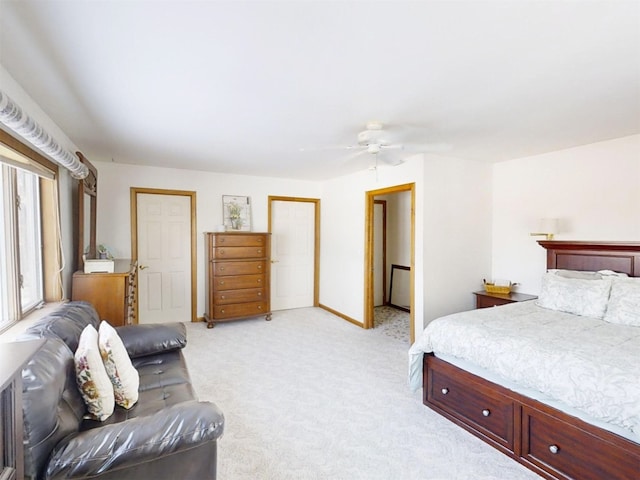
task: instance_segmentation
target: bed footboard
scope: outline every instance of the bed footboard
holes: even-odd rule
[[[614,480],[637,480],[640,476],[640,445],[624,438],[596,427],[539,402],[514,392],[456,367],[430,354],[425,354],[423,373],[424,378],[423,399],[424,404],[547,479]]]

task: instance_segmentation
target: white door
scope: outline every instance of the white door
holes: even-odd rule
[[[155,194],[137,193],[137,240],[138,262],[138,323],[190,322],[191,316],[191,196]]]
[[[373,256],[373,277],[374,293],[373,297],[374,301],[374,307],[384,305],[384,284],[385,280],[384,275],[384,227],[385,223],[384,218],[385,205],[377,201],[374,205],[374,237],[373,239],[374,243],[373,247],[374,251]]]
[[[272,235],[271,258],[271,310],[279,310],[314,306],[314,260],[315,238],[315,206],[314,202],[286,201],[274,200],[271,204],[271,231]]]

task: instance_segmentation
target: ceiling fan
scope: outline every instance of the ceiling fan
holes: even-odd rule
[[[432,144],[422,145],[395,143],[391,141],[392,137],[380,121],[368,121],[365,126],[365,130],[361,131],[357,136],[357,144],[339,147],[327,147],[331,149],[355,150],[351,155],[347,156],[346,160],[350,160],[361,155],[369,154],[374,156],[375,162],[370,168],[375,170],[378,165],[378,161],[394,166],[399,165],[405,161],[397,155],[387,155],[386,153],[391,151],[424,152],[444,151],[452,148],[448,145],[442,144]]]

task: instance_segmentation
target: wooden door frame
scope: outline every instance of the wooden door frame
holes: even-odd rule
[[[409,183],[365,192],[365,242],[364,246],[365,256],[364,262],[365,266],[364,275],[364,323],[363,325],[365,329],[372,328],[374,324],[373,289],[373,277],[372,273],[374,251],[373,246],[374,219],[373,215],[375,196],[397,193],[408,191],[411,193],[410,221],[411,225],[410,230],[410,317],[410,342],[413,343],[415,339],[414,329],[415,327],[415,183]]]
[[[386,294],[386,269],[387,251],[386,247],[387,241],[386,222],[387,218],[387,200],[374,200],[374,204],[381,204],[383,209],[382,230],[382,257],[383,255],[382,264],[382,285],[383,301],[383,305],[388,305]],[[373,264],[373,258],[372,260],[372,266]]]
[[[198,322],[196,314],[197,304],[197,275],[196,262],[197,258],[196,237],[196,191],[159,189],[135,187],[130,187],[130,206],[131,228],[131,249],[132,263],[137,261],[138,257],[138,248],[137,229],[138,225],[137,214],[137,194],[167,195],[182,196],[189,197],[190,201],[190,239],[191,261],[191,322]],[[138,323],[138,290],[136,287],[134,306],[136,323]]]
[[[320,199],[299,197],[275,196],[270,195],[268,198],[268,232],[272,234],[272,203],[276,201],[297,202],[314,203],[314,266],[313,307],[319,307],[319,279],[320,265],[319,261],[320,257]]]

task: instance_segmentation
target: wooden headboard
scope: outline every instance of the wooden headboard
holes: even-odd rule
[[[640,242],[601,242],[579,241],[546,241],[542,240],[537,242],[547,250],[547,269],[564,269],[588,271],[595,271],[607,269],[624,273],[633,277],[640,277]]]

